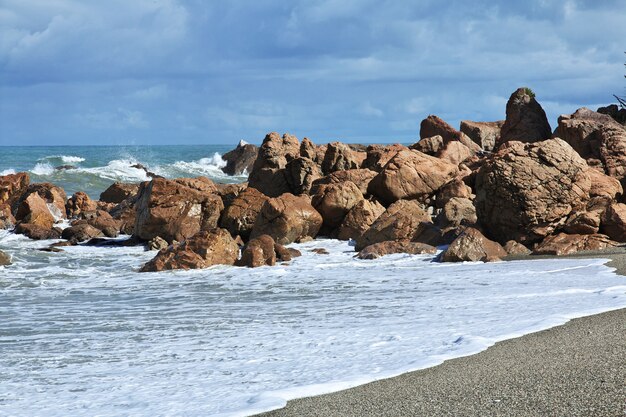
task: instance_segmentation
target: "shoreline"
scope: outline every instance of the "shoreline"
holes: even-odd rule
[[[626,416],[626,307],[572,319],[561,325],[498,342],[479,353],[447,360],[435,366],[405,373],[332,393],[290,400],[285,407],[254,415],[268,417],[297,416],[434,416],[444,415],[481,416],[487,415],[510,416],[558,415],[579,416]],[[626,277],[626,248],[618,247],[600,251],[588,251],[560,257],[527,255],[506,258],[509,260],[524,260],[558,258],[600,258],[611,259],[605,264],[614,269],[616,274]]]

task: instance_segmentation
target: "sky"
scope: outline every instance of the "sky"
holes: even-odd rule
[[[341,0],[104,0],[0,0],[0,145],[236,144],[240,139],[259,144],[268,131],[287,132],[321,143],[337,140],[366,143],[415,142],[419,137],[419,123],[430,114],[436,114],[458,128],[460,120],[490,121],[504,119],[506,100],[517,87],[530,86],[545,110],[554,129],[559,114],[570,113],[583,106],[593,109],[614,102],[612,95],[626,93],[624,28],[626,24],[626,0],[435,1]]]

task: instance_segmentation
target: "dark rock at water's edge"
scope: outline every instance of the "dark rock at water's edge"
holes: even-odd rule
[[[229,175],[240,175],[251,172],[253,165],[258,155],[259,148],[255,145],[240,141],[236,148],[224,154],[222,158],[227,164],[222,169],[223,172]]]
[[[76,169],[77,167],[73,165],[59,165],[61,166],[56,166],[54,169],[58,171],[69,170]]]

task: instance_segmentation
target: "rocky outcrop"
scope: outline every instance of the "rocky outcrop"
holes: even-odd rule
[[[139,238],[148,241],[157,236],[161,237],[169,243],[176,241],[181,241],[194,235],[202,230],[209,230],[216,227],[223,207],[223,202],[218,195],[200,191],[176,181],[158,178],[141,184],[136,204],[136,219],[133,233]],[[184,181],[185,184],[193,185],[192,181]]]
[[[285,169],[288,162],[300,156],[300,145],[298,139],[294,136],[286,134],[281,137],[278,133],[272,132],[266,136],[260,148],[249,177],[249,186],[257,189],[269,197],[277,197],[286,192],[292,192],[285,177]]]
[[[90,198],[86,193],[82,192],[77,192],[70,197],[66,204],[66,211],[68,218],[80,218],[95,212],[97,209],[97,203]]]
[[[137,194],[139,189],[139,185],[137,184],[115,182],[104,191],[100,195],[100,201],[105,202],[118,204],[127,199]]]
[[[458,168],[454,165],[414,150],[404,150],[399,152],[390,160],[382,171],[370,181],[367,191],[385,203],[390,204],[401,199],[425,199],[451,180],[458,174]]]
[[[240,141],[236,148],[224,154],[221,158],[226,162],[226,166],[221,168],[223,172],[229,175],[240,175],[246,173],[250,173],[257,157],[259,148],[255,145]]]
[[[327,145],[326,153],[323,161],[321,165],[322,171],[325,175],[327,175],[333,172],[360,168],[363,162],[366,158],[366,153],[352,150],[348,145],[338,142],[332,142]]]
[[[570,213],[584,208],[589,198],[590,183],[587,164],[568,144],[558,138],[527,145],[520,142],[510,142],[485,162],[478,172],[475,183],[476,195],[475,203],[478,219],[490,237],[501,242],[505,242],[512,239],[528,245],[540,241],[560,228],[565,222]]]
[[[398,253],[413,254],[436,254],[436,248],[426,244],[417,242],[399,241],[384,241],[386,242],[381,242],[370,245],[361,250],[356,256],[361,259],[376,259],[382,256]]]
[[[322,226],[322,217],[311,204],[308,196],[295,196],[289,193],[286,193],[278,197],[270,199],[263,204],[254,224],[251,234],[251,238],[266,234],[270,236],[278,243],[283,245],[299,241],[307,237],[315,237]]]
[[[55,223],[55,219],[50,210],[45,200],[37,193],[35,192],[29,194],[26,198],[21,201],[15,216],[17,220],[23,223],[27,223],[47,229],[51,229]]]
[[[481,232],[474,228],[468,228],[459,236],[458,236],[442,254],[441,258],[443,262],[483,261],[483,262],[499,260],[507,255],[505,249],[499,244],[486,238]]]
[[[600,231],[604,234],[608,236],[613,240],[619,242],[626,242],[626,204],[618,203],[614,203],[607,207],[606,211],[602,214]]]
[[[375,220],[370,227],[361,237],[356,239],[356,245],[355,249],[359,251],[372,244],[387,241],[411,241],[414,237],[419,223],[423,221],[430,222],[430,217],[421,204],[414,200],[399,200],[388,207],[386,211]]]
[[[554,134],[568,143],[592,166],[597,166],[610,176],[620,179],[626,177],[626,128],[618,123],[609,116],[594,112],[586,108],[581,108],[571,115],[562,115],[559,119],[559,124]]]
[[[409,149],[406,146],[398,144],[394,144],[390,145],[369,145],[366,149],[366,158],[362,164],[362,168],[366,168],[378,172],[380,172],[391,159],[400,151]]]
[[[6,204],[10,206],[12,210],[16,209],[15,205],[18,200],[25,191],[30,183],[29,173],[21,172],[19,173],[0,176],[0,204]]]
[[[363,195],[358,187],[350,181],[345,182],[320,185],[317,189],[316,194],[312,196],[312,205],[321,215],[323,219],[323,224],[328,230],[332,230],[340,225],[348,213],[359,201],[363,200]]]
[[[333,184],[349,181],[357,185],[364,197],[367,193],[367,188],[370,182],[378,173],[369,169],[352,169],[348,170],[334,172],[313,182],[314,190],[316,186],[324,184]]]
[[[245,190],[249,188],[247,182],[242,183],[222,184],[215,184],[217,189],[216,192],[222,199],[225,209],[233,202],[235,198]]]
[[[202,231],[193,236],[186,239],[182,242],[173,244],[164,249],[160,250],[156,256],[142,267],[140,272],[153,272],[166,270],[185,269],[198,269],[220,264],[227,265],[234,265],[239,253],[239,247],[228,231],[224,229],[216,229],[209,231]]]
[[[466,135],[483,150],[488,151],[493,151],[495,146],[499,139],[504,121],[490,122],[479,122],[469,121],[461,121],[460,127],[460,131]]]
[[[301,142],[300,151],[300,156],[309,159],[313,161],[317,164],[321,166],[325,156],[327,148],[327,145],[316,145],[309,139],[305,137]]]
[[[362,199],[348,212],[338,230],[337,238],[341,240],[358,239],[369,229],[372,224],[381,214],[385,212],[385,208],[381,204],[374,200],[370,200]]]
[[[616,246],[619,244],[611,240],[608,236],[600,234],[571,234],[559,233],[559,234],[548,237],[533,250],[533,255],[544,255],[559,256],[571,254],[580,251],[596,251]]]
[[[606,114],[622,125],[626,126],[626,108],[621,108],[616,105],[617,104],[613,104],[608,106],[598,108],[597,112],[602,114]]]
[[[442,137],[444,145],[455,141],[461,143],[471,150],[472,154],[481,150],[482,149],[465,134],[455,129],[442,119],[434,115],[430,115],[425,119],[421,121],[420,128],[420,139],[430,138],[438,135]]]
[[[453,197],[446,203],[436,218],[435,222],[440,228],[455,227],[462,225],[466,225],[468,226],[475,225],[477,221],[476,211],[472,201],[470,199],[464,198]]]
[[[220,226],[226,229],[234,236],[240,235],[242,239],[248,240],[257,217],[263,204],[270,199],[254,188],[247,188],[235,198],[231,204],[223,212],[220,221]]]
[[[510,97],[506,106],[506,120],[502,126],[499,140],[496,144],[496,148],[505,143],[511,141],[516,141],[526,143],[530,143],[542,141],[552,137],[552,130],[546,116],[545,112],[539,103],[535,100],[535,94],[528,88],[518,88]]]
[[[317,163],[310,159],[305,157],[297,157],[287,163],[285,170],[285,178],[290,190],[297,195],[309,193],[315,181],[323,176],[320,166]]]

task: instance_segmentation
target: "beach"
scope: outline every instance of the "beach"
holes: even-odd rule
[[[335,393],[289,401],[287,407],[260,415],[265,416],[603,416],[626,416],[626,308],[586,317],[574,319],[561,326],[500,342],[478,354],[449,360],[438,366],[371,383]],[[578,254],[575,257],[595,257],[612,258],[608,264],[620,274],[625,276],[626,256],[622,247],[607,251]]]

